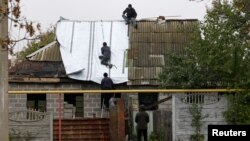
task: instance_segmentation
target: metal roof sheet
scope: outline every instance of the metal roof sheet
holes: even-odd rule
[[[169,54],[174,53],[184,53],[183,49],[189,41],[189,39],[193,33],[193,27],[197,24],[198,20],[167,20],[160,24],[154,21],[138,21],[138,29],[130,28],[130,47],[128,51],[128,58],[129,76],[129,80],[128,85],[159,85],[158,79],[158,75],[162,72],[162,68],[168,65],[169,61],[168,58]]]
[[[38,61],[62,61],[60,52],[59,47],[59,46],[56,41],[54,41],[49,44],[32,53],[25,57],[29,60]]]

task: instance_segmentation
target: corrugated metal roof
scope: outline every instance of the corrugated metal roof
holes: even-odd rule
[[[24,76],[31,77],[36,77],[40,78],[41,77],[54,78],[67,77],[65,71],[65,69],[62,62],[41,61],[31,61],[28,60],[17,63],[13,68],[12,66],[9,70],[9,75],[14,76],[21,76],[26,77]]]
[[[56,41],[54,41],[49,44],[43,47],[38,50],[27,56],[25,57],[29,59],[27,60],[40,61],[62,61],[60,52],[59,47],[59,46]]]
[[[158,79],[158,75],[162,72],[162,68],[168,64],[169,60],[167,59],[169,54],[174,52],[177,53],[183,53],[183,47],[189,42],[189,38],[193,33],[193,28],[195,24],[197,24],[198,20],[179,20],[167,20],[163,23],[160,24],[155,21],[138,21],[138,29],[130,28],[133,31],[130,31],[130,47],[128,51],[128,55],[129,79],[128,85],[159,85]]]

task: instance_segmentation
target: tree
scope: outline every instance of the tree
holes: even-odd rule
[[[246,78],[249,74],[248,70],[250,70],[249,61],[250,63],[249,52],[249,21],[245,14],[234,5],[226,1],[218,0],[213,2],[213,8],[208,11],[204,22],[197,26],[194,32],[194,36],[192,41],[185,49],[185,55],[172,55],[170,58],[172,63],[167,67],[164,70],[160,77],[163,86],[167,86],[167,84],[177,84],[185,87],[191,88],[228,87],[226,86],[235,87],[237,86],[242,87],[248,85],[249,78]]]
[[[9,140],[8,135],[8,51],[10,51],[11,52],[13,47],[15,43],[22,40],[27,39],[27,36],[28,36],[31,37],[35,34],[36,29],[41,29],[40,28],[40,24],[37,24],[36,28],[35,29],[34,24],[33,22],[29,22],[20,16],[21,15],[20,6],[20,0],[0,0],[0,61],[0,113],[0,140],[3,141],[7,141]],[[8,20],[10,21],[10,25],[14,25],[12,26],[22,29],[26,29],[24,30],[28,33],[26,37],[22,38],[23,39],[14,40],[9,37],[8,30]]]
[[[197,26],[194,33],[194,37],[190,44],[185,49],[185,55],[172,55],[170,62],[172,62],[168,67],[164,68],[163,72],[160,76],[160,80],[163,86],[168,88],[170,83],[172,87],[197,88],[217,88],[221,87],[226,88],[238,88],[249,89],[250,83],[250,33],[249,2],[248,0],[234,0],[231,2],[224,0],[214,0],[212,9],[208,9],[204,22]],[[227,121],[230,123],[240,124],[245,122],[250,123],[250,99],[249,101],[250,94],[247,90],[243,92],[240,92],[234,95],[229,95],[234,98],[228,98],[230,105],[228,111],[224,114]],[[236,116],[231,117],[232,114]]]
[[[42,47],[43,47],[48,44],[55,40],[55,35],[54,30],[50,29],[47,32],[43,33],[41,33],[39,41],[32,41],[29,43],[28,43],[27,47],[26,47],[21,51],[17,53],[17,58],[20,59],[26,59],[26,56],[34,52]]]

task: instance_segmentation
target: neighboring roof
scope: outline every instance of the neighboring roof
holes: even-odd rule
[[[189,41],[189,37],[193,34],[193,28],[195,24],[197,24],[198,20],[178,20],[180,19],[169,20],[169,19],[164,21],[164,22],[160,24],[155,21],[142,21],[138,22],[138,29],[133,29],[130,33],[130,48],[128,51],[128,58],[129,76],[129,80],[128,85],[159,85],[158,76],[162,71],[163,67],[168,65],[168,55],[173,52],[178,53],[183,53],[183,49]]]
[[[61,55],[59,50],[59,46],[56,41],[54,41],[49,44],[32,53],[25,57],[29,60],[40,61],[61,61]]]
[[[17,63],[13,68],[12,66],[9,70],[9,75],[12,77],[19,77],[17,76],[25,77],[29,77],[48,78],[63,78],[67,77],[65,71],[64,67],[62,62],[41,61],[31,61],[28,60]]]

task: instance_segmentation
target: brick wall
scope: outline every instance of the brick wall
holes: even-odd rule
[[[59,99],[59,95],[57,94],[46,94],[46,107],[47,111],[52,112],[54,117],[54,118],[58,118],[59,116],[59,104],[58,106],[59,102],[58,104]],[[63,102],[64,100],[64,96],[65,95],[61,94],[61,103],[62,101],[61,106],[62,110],[63,108],[63,104],[64,106]],[[60,114],[63,115],[63,113]]]
[[[98,84],[94,84],[72,83],[12,83],[14,82],[10,83],[10,90],[69,90],[90,89],[99,89],[99,85]],[[101,117],[101,94],[84,94],[84,117],[93,117],[94,113],[97,117]],[[15,108],[17,107],[26,108],[27,98],[27,94],[13,94],[9,95],[9,108]],[[47,111],[49,111],[53,112],[54,118],[58,118],[58,99],[59,95],[57,94],[47,94],[46,97],[46,107]],[[139,94],[135,93],[134,94],[130,94],[127,98],[126,94],[122,94],[122,98],[125,99],[130,97],[133,101],[135,108],[138,108],[138,95]],[[160,104],[158,109],[167,110],[171,109],[171,100]],[[159,94],[159,100],[169,96],[169,94]],[[62,93],[61,97],[62,99],[62,109],[63,107],[64,96]],[[124,104],[128,105],[128,102]]]
[[[96,117],[101,117],[101,94],[84,94],[84,117],[93,117],[93,113],[94,115],[95,113]]]
[[[10,95],[9,96],[9,107],[10,111],[13,109],[19,108],[22,109],[26,109],[27,96],[26,94],[22,95],[12,94]]]
[[[9,85],[10,90],[69,90],[90,89],[96,89],[100,86],[98,84],[94,85],[88,84],[88,85],[80,83],[53,83],[49,84],[43,83],[42,84],[36,83],[10,83],[10,87]],[[101,94],[84,94],[84,117],[93,117],[93,114],[96,114],[97,118],[101,116]],[[9,97],[9,108],[21,108],[26,109],[27,101],[27,94],[10,94]],[[53,112],[54,118],[58,118],[58,99],[59,95],[57,94],[46,94],[46,107],[47,111],[49,111]],[[62,103],[61,107],[63,108],[64,95],[62,93],[61,97],[62,99]]]

